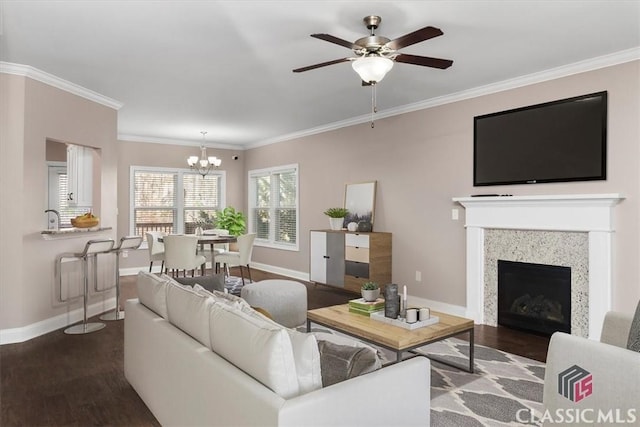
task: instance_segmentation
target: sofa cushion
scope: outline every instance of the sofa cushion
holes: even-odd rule
[[[154,274],[142,271],[138,273],[136,285],[139,301],[148,308],[165,319],[167,319],[166,286],[168,281],[165,277],[159,277]]]
[[[213,351],[285,399],[298,396],[299,389],[291,341],[288,333],[284,328],[275,326],[225,304],[216,303],[211,307],[210,326],[210,338]]]
[[[275,326],[286,330],[291,340],[297,377],[301,395],[323,387],[321,371],[320,355],[316,338],[313,334],[302,333],[290,328],[286,328],[272,319],[267,317],[252,307],[242,308],[242,311],[260,321],[269,323]]]
[[[243,299],[237,296],[225,292],[215,291],[210,291],[198,284],[193,286],[193,290],[202,295],[210,297],[215,302],[230,306],[240,310],[243,309],[250,309],[249,304]]]
[[[629,350],[640,352],[640,301],[639,301],[632,321],[628,339],[627,346]]]
[[[225,288],[225,278],[223,273],[218,274],[196,277],[181,277],[174,279],[178,282],[185,285],[193,286],[197,284],[201,286],[205,289],[211,292],[214,291],[218,291],[223,292]]]
[[[213,300],[207,296],[196,292],[188,286],[183,286],[174,282],[167,283],[167,310],[169,322],[183,331],[207,347],[211,348],[209,325],[210,308],[213,304]]]

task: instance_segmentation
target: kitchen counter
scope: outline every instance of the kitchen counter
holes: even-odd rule
[[[65,228],[57,230],[46,230],[41,232],[41,236],[46,240],[50,240],[64,238],[68,238],[83,237],[94,234],[98,234],[112,230],[112,227],[101,227],[81,228],[77,228]]]

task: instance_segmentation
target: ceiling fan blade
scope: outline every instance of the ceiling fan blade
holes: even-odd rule
[[[328,34],[311,34],[311,38],[312,37],[332,43],[354,50],[358,50],[362,49],[362,46],[359,46],[353,43],[339,38]]]
[[[428,26],[423,28],[407,34],[390,41],[385,46],[393,50],[397,50],[417,43],[423,41],[442,35],[444,34],[440,29],[430,26]]]
[[[405,63],[435,68],[444,69],[449,68],[453,63],[453,61],[444,59],[428,57],[406,54],[399,54],[393,59],[397,62]]]
[[[296,69],[293,70],[294,73],[297,73],[315,69],[318,68],[331,65],[349,61],[352,59],[350,58],[343,58],[339,59],[326,62],[316,64]]]

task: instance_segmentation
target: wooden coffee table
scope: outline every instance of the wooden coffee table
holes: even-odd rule
[[[431,315],[439,317],[439,323],[421,328],[410,330],[375,320],[366,316],[349,312],[348,304],[344,304],[311,310],[307,311],[307,332],[311,331],[312,322],[352,336],[359,339],[395,352],[396,356],[396,363],[402,360],[403,352],[411,352],[416,354],[415,349],[453,336],[469,333],[469,364],[468,369],[439,358],[429,357],[431,359],[473,373],[474,369],[474,324],[473,320],[438,312],[431,311]]]

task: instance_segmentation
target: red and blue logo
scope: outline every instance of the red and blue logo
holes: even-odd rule
[[[578,402],[592,394],[593,391],[592,374],[577,365],[573,365],[573,366],[558,374],[558,392],[568,399],[574,402]]]

